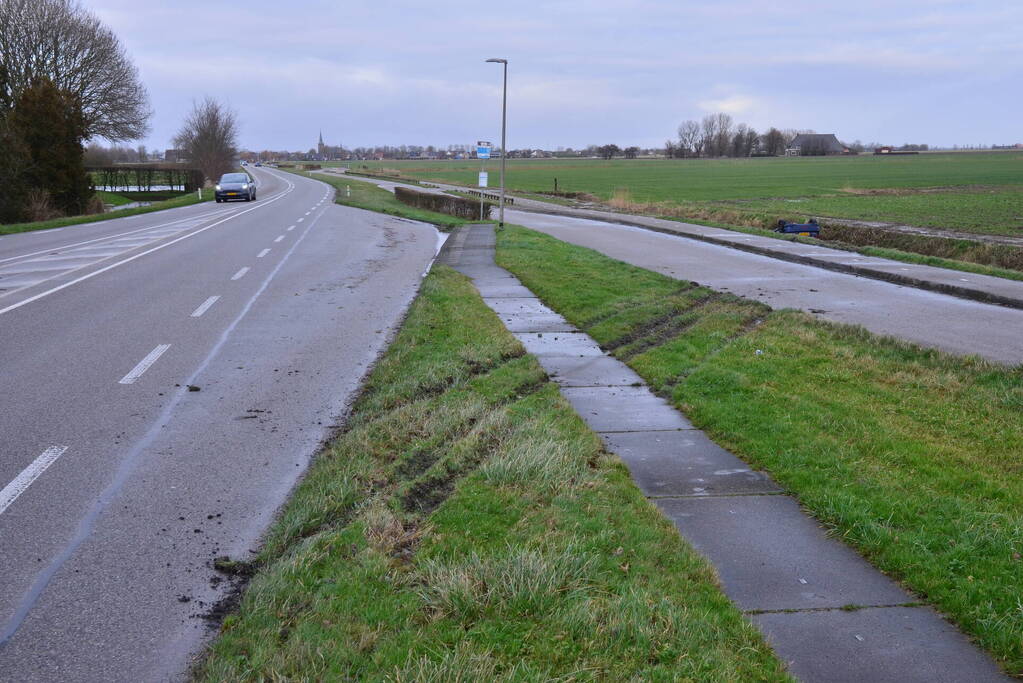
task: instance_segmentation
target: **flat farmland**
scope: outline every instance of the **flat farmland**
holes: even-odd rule
[[[587,192],[606,202],[616,196],[638,204],[674,204],[738,208],[761,212],[765,211],[896,222],[924,226],[1000,234],[1019,234],[1023,226],[1023,152],[997,152],[989,153],[937,153],[886,157],[878,156],[693,160],[619,160],[573,159],[507,160],[507,185],[510,190],[528,193],[552,192],[556,178],[560,192]],[[395,169],[410,178],[474,185],[481,162],[474,161],[405,161],[351,162],[353,170]],[[491,159],[487,167],[496,185],[499,162]]]

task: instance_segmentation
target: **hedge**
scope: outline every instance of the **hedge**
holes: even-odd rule
[[[399,186],[394,189],[396,198],[403,203],[414,207],[455,216],[469,220],[489,219],[494,205],[488,202],[483,202],[483,209],[481,218],[481,203],[476,201],[450,195],[427,193]]]

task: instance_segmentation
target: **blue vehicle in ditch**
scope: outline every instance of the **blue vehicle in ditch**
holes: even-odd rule
[[[820,238],[820,226],[815,218],[811,218],[807,223],[793,223],[783,220],[779,220],[777,226],[773,231],[785,234],[792,234],[817,238]]]

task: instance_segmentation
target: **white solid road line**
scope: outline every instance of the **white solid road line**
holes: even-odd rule
[[[35,295],[4,308],[0,308],[0,315],[17,309],[23,306],[120,266],[199,234],[241,215],[260,209],[285,196],[296,186],[288,181],[289,185],[288,189],[278,194],[271,199],[265,200],[258,206],[236,212],[207,226],[127,258],[121,260],[107,266]]]
[[[234,274],[231,278],[232,281],[235,281],[241,278],[249,271],[250,267],[242,267],[239,271]]]
[[[265,248],[257,254],[257,258],[262,258],[268,254],[271,250],[269,248]]]
[[[215,303],[219,300],[220,296],[216,295],[210,297],[192,312],[190,317],[200,317]]]
[[[0,491],[0,515],[4,512],[35,480],[67,450],[68,446],[53,446],[48,448],[40,455],[13,480]]]
[[[285,237],[285,235],[281,235],[276,238],[275,238],[274,242],[277,243],[281,242]]]
[[[170,348],[171,344],[161,344],[156,347],[126,375],[119,381],[119,384],[133,384],[143,374]]]
[[[0,263],[26,258],[59,250],[68,250],[93,243],[111,240],[115,240],[119,238],[136,234],[140,232],[155,230],[187,221],[194,220],[199,220],[216,214],[216,212],[209,212],[209,213],[181,218],[170,222],[117,234],[92,239],[76,243],[54,247],[40,251],[24,254],[17,256],[0,259]],[[44,234],[51,231],[37,231],[29,234]]]

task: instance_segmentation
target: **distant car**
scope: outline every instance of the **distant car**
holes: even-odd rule
[[[251,201],[256,199],[256,182],[245,173],[227,173],[222,176],[215,188],[215,201],[218,203],[235,199],[243,199],[246,201]]]
[[[261,162],[256,162],[255,165],[256,167],[260,167],[262,166]]]

